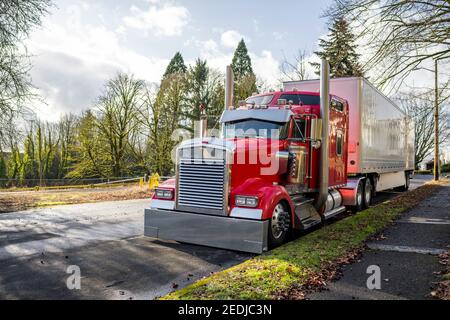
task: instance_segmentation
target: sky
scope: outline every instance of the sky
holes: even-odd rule
[[[285,58],[293,60],[299,50],[313,51],[317,48],[318,38],[327,33],[327,19],[320,16],[333,0],[283,0],[279,1],[243,0],[54,0],[55,8],[51,8],[51,14],[44,18],[42,26],[34,31],[27,42],[33,65],[30,74],[34,85],[45,102],[35,106],[38,116],[44,120],[55,121],[66,112],[78,113],[93,106],[97,98],[102,92],[105,82],[120,71],[134,74],[138,78],[158,84],[169,61],[177,51],[181,52],[187,64],[191,64],[199,57],[207,60],[209,65],[222,71],[231,63],[232,56],[239,40],[243,38],[246,42],[256,74],[269,85],[278,85],[281,64]]]

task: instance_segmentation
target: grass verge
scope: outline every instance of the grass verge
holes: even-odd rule
[[[227,299],[267,299],[304,298],[303,291],[322,282],[326,274],[338,266],[349,262],[349,259],[362,249],[366,240],[374,236],[397,218],[400,214],[416,205],[438,189],[440,185],[430,183],[419,188],[357,214],[346,218],[309,234],[269,252],[226,270],[217,273],[180,290],[173,292],[162,298],[166,300]]]

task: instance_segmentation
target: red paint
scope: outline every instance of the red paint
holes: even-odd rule
[[[307,155],[306,172],[310,172],[311,178],[304,181],[312,191],[318,188],[319,181],[320,151],[309,147],[311,142],[293,142],[288,140],[240,139],[234,139],[237,149],[231,171],[230,212],[234,205],[236,195],[258,196],[259,200],[258,208],[263,209],[263,219],[269,219],[277,203],[283,200],[288,204],[292,213],[294,209],[290,197],[283,186],[287,181],[283,180],[283,176],[278,174],[268,175],[261,175],[260,170],[264,166],[259,160],[255,163],[236,164],[237,158],[246,155],[245,159],[249,159],[248,155],[254,150],[260,148],[267,148],[267,157],[272,157],[277,150],[287,150],[291,143],[307,147],[308,152],[312,149],[312,159]],[[343,111],[338,111],[330,107],[329,128],[330,135],[329,144],[329,183],[330,187],[341,185],[347,183],[348,123],[348,102],[330,94],[330,99],[334,99],[343,103],[344,107]],[[314,115],[320,118],[320,104],[291,106],[291,110],[294,114],[294,118],[303,118],[307,115]],[[274,96],[267,107],[274,108],[285,108],[285,106],[278,106],[277,102],[281,95],[288,94],[298,94],[319,97],[319,93],[292,91],[290,92],[279,92],[269,93]],[[337,155],[337,137],[340,132],[342,136],[343,142],[342,155]],[[291,120],[288,138],[293,136],[294,128],[293,120]],[[308,121],[307,130],[307,138],[309,138],[310,129]]]

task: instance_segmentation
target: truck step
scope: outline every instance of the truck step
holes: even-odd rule
[[[344,206],[340,206],[342,207],[339,207],[330,211],[326,212],[322,215],[322,219],[325,220],[327,220],[341,213],[346,211],[346,208]]]
[[[322,222],[322,218],[321,217],[312,204],[312,202],[308,200],[298,204],[296,204],[295,209],[295,226],[297,229],[304,230],[308,229]]]
[[[306,230],[311,228],[321,223],[323,221],[320,219],[314,219],[310,218],[301,221],[302,225],[302,230]]]

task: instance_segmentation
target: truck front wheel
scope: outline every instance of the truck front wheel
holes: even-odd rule
[[[363,206],[365,210],[366,209],[371,205],[372,199],[372,193],[373,193],[371,180],[368,178],[365,179],[364,188],[364,202]]]
[[[275,247],[282,244],[285,240],[289,231],[290,227],[290,215],[284,203],[280,202],[275,207],[273,211],[269,226],[269,243],[271,247]]]
[[[356,192],[356,205],[351,207],[351,211],[354,213],[356,213],[363,210],[364,208],[364,184],[365,180],[360,180],[362,181],[359,181]]]

